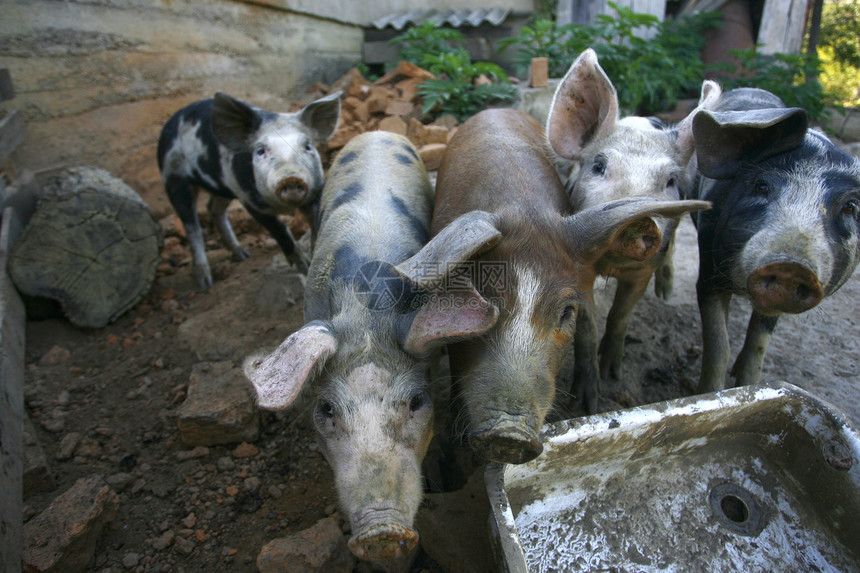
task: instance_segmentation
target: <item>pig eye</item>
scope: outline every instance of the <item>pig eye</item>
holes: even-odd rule
[[[574,305],[569,305],[564,308],[560,318],[560,323],[564,323],[576,314],[576,309]]]
[[[856,199],[851,199],[846,202],[842,209],[843,214],[850,216],[857,217],[860,215],[860,202]]]
[[[254,152],[257,156],[261,157],[266,155],[267,153],[267,149],[264,145],[260,145],[255,148]]]
[[[592,174],[597,175],[603,175],[605,171],[606,167],[606,158],[601,155],[597,155],[594,159],[591,169]]]
[[[409,406],[410,412],[415,412],[421,408],[427,402],[427,397],[425,392],[421,392],[416,394],[411,398]]]
[[[758,195],[767,195],[770,190],[769,184],[762,180],[757,180],[754,185],[754,192]]]
[[[323,416],[327,418],[334,418],[334,409],[330,402],[323,401],[318,404],[318,412]]]
[[[306,152],[310,153],[314,151],[314,147],[311,142],[306,142],[304,148],[305,152]]]

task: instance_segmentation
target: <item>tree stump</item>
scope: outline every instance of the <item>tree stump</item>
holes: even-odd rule
[[[100,328],[115,320],[140,300],[152,286],[164,236],[161,227],[144,201],[122,181],[104,170],[87,167],[76,167],[65,170],[44,186],[36,211],[16,242],[10,255],[9,270],[16,287],[26,295],[49,298],[59,302],[67,318],[79,327]]]

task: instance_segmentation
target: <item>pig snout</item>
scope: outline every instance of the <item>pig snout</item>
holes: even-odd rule
[[[306,181],[298,177],[286,177],[278,182],[275,192],[277,197],[282,201],[286,203],[301,203],[308,195],[309,191],[309,187]]]
[[[485,423],[478,423],[473,425],[473,430],[468,437],[470,447],[479,455],[485,459],[504,463],[521,464],[529,461],[541,454],[543,449],[537,429],[539,424],[536,418],[525,414],[505,412],[501,414],[496,413],[486,419]],[[485,416],[492,412],[483,412]]]
[[[384,510],[371,510],[353,522],[353,534],[348,543],[351,552],[360,559],[367,561],[394,559],[408,555],[417,545],[420,536],[416,531],[399,523],[398,516]]]
[[[539,456],[543,452],[543,447],[536,433],[520,425],[501,425],[484,431],[472,433],[469,437],[469,443],[471,447],[477,454],[486,459],[504,463],[519,464],[527,462]]]
[[[662,243],[662,234],[656,222],[650,216],[635,221],[624,228],[614,239],[610,250],[613,254],[639,261],[644,261],[654,256],[660,248]]]
[[[747,281],[747,287],[753,303],[759,308],[781,312],[795,314],[804,312],[818,305],[824,297],[822,285],[814,272],[802,264],[795,262],[778,261],[770,263],[758,268],[751,273]]]

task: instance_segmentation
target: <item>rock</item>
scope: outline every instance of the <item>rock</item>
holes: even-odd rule
[[[24,294],[57,300],[68,320],[81,327],[100,328],[113,321],[137,303],[148,291],[154,279],[157,265],[161,262],[162,228],[145,202],[125,183],[104,170],[88,167],[77,167],[64,170],[44,187],[37,209],[12,249],[9,259],[9,272],[17,288]]]
[[[223,444],[255,441],[259,434],[259,415],[250,386],[241,369],[234,367],[231,361],[197,363],[193,368],[189,379],[188,396],[178,410],[177,422],[183,443],[191,446]]]
[[[284,255],[279,253],[263,268],[261,274],[262,278],[259,292],[256,301],[257,308],[265,312],[270,312],[288,309],[303,297],[305,286],[305,276],[288,263]]]
[[[71,458],[81,439],[81,434],[74,432],[70,432],[61,439],[58,450],[55,456],[57,460],[67,460]]]
[[[231,453],[233,457],[241,459],[255,456],[259,453],[259,449],[252,444],[247,443],[243,442],[234,448]]]
[[[420,156],[424,163],[427,170],[435,170],[439,168],[443,156],[447,148],[447,144],[430,144],[422,146],[418,151]]]
[[[55,345],[39,359],[39,366],[50,366],[64,364],[70,357],[70,351],[62,347]]]
[[[255,562],[260,573],[309,573],[319,571],[334,573],[348,573],[352,571],[355,560],[348,547],[347,540],[335,519],[329,517],[321,520],[308,529],[286,537],[275,539],[264,545]]]
[[[23,472],[23,495],[25,499],[36,493],[55,490],[56,485],[47,463],[43,448],[39,442],[33,424],[28,415],[25,414],[23,422],[23,443],[24,449]]]
[[[84,571],[93,560],[97,541],[105,525],[115,518],[119,505],[119,496],[98,476],[91,476],[78,480],[71,488],[56,498],[47,509],[25,524],[23,553],[24,571],[30,573],[40,572],[73,573]]]
[[[379,130],[394,133],[405,136],[407,132],[407,125],[402,118],[396,115],[386,117],[380,121],[378,126]]]
[[[400,116],[412,113],[415,107],[413,103],[409,101],[405,101],[401,99],[393,99],[388,102],[386,109],[384,110],[385,114],[392,116]]]

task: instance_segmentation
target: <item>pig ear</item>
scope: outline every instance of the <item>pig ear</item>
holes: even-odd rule
[[[695,144],[693,136],[693,119],[698,112],[704,110],[711,110],[715,109],[720,99],[722,92],[720,86],[716,82],[709,80],[705,80],[702,85],[701,94],[697,107],[677,126],[677,133],[676,146],[682,157],[682,164],[688,163],[695,149]]]
[[[498,318],[498,309],[482,297],[470,283],[461,289],[436,293],[413,315],[405,315],[400,319],[406,323],[401,330],[406,332],[401,337],[401,343],[406,351],[415,355],[423,355],[445,344],[471,337],[484,334],[494,326]]]
[[[314,101],[306,106],[300,113],[300,119],[302,123],[312,129],[317,142],[322,142],[326,140],[333,134],[337,127],[341,111],[340,91],[334,93]]]
[[[214,95],[212,114],[212,128],[216,138],[226,147],[234,152],[240,152],[248,149],[248,142],[251,134],[255,133],[261,124],[262,120],[261,116],[249,105],[222,92],[218,92]]]
[[[259,406],[264,409],[279,410],[288,407],[297,397],[307,380],[311,378],[315,368],[320,368],[337,349],[337,341],[327,324],[315,320],[289,336],[279,347],[269,354],[263,352],[246,358],[243,365],[245,375],[252,383],[257,393]]]
[[[595,51],[589,48],[582,53],[573,63],[556,90],[547,119],[547,138],[553,150],[563,158],[576,160],[580,158],[583,149],[592,140],[611,131],[618,119],[618,101],[615,88],[600,66]]]
[[[624,253],[628,256],[641,252],[640,257],[648,258],[648,251],[652,249],[655,238],[652,227],[653,223],[641,220],[653,216],[675,218],[687,213],[711,208],[710,202],[689,200],[671,201],[642,197],[609,202],[582,211],[565,219],[565,224],[571,248],[578,252],[586,264],[591,264],[608,251]],[[659,230],[657,232],[657,246],[659,246]]]
[[[444,228],[415,255],[394,268],[397,272],[420,288],[426,290],[435,290],[445,277],[445,273],[460,263],[467,261],[475,255],[491,248],[503,237],[497,227],[498,216],[480,211],[471,211],[460,216]]]
[[[693,134],[696,146],[698,167],[702,174],[713,179],[732,178],[743,163],[759,161],[794,148],[801,144],[808,128],[808,116],[806,111],[800,108],[771,108],[757,110],[714,112],[706,110],[696,114],[693,120]]]

